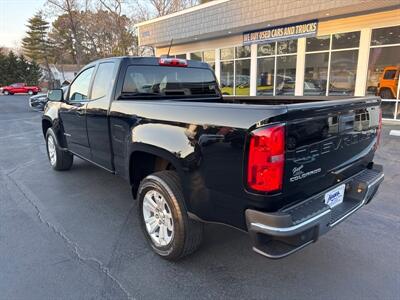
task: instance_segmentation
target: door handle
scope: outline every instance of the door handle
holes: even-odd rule
[[[85,111],[81,110],[77,110],[77,114],[80,116],[81,116],[85,115]]]

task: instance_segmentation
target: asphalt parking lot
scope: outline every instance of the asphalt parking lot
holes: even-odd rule
[[[374,161],[384,165],[386,177],[374,201],[312,245],[302,251],[282,260],[269,260],[253,252],[247,235],[233,229],[216,225],[206,225],[204,244],[199,251],[182,261],[175,263],[164,261],[151,251],[141,233],[129,187],[123,180],[77,158],[71,171],[65,172],[53,172],[48,164],[40,122],[41,114],[30,110],[26,96],[0,96],[0,299],[167,299],[207,298],[218,299],[236,298],[254,299],[400,299],[400,137],[389,136],[389,131],[400,127],[385,126],[381,145]]]

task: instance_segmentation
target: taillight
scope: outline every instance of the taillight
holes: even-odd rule
[[[159,65],[162,66],[166,66],[183,67],[187,67],[188,65],[187,60],[183,59],[173,58],[160,58],[159,61]]]
[[[271,126],[273,127],[257,129],[251,133],[249,146],[247,170],[247,184],[250,189],[265,192],[270,192],[277,191],[282,189],[285,158],[285,129],[284,125]]]

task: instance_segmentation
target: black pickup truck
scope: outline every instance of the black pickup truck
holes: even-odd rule
[[[84,159],[110,172],[124,177],[132,187],[132,192],[138,203],[138,214],[145,235],[154,251],[165,259],[176,260],[196,250],[201,243],[204,222],[225,224],[249,233],[256,252],[270,258],[284,257],[314,242],[323,234],[371,201],[384,177],[382,167],[373,163],[374,154],[378,146],[381,129],[380,99],[376,97],[325,100],[311,97],[222,97],[214,74],[206,63],[170,58],[119,57],[96,61],[84,67],[76,77],[65,94],[60,90],[50,90],[42,122],[50,163],[55,170],[67,170],[71,168],[74,156]]]

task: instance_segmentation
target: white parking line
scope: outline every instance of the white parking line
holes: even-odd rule
[[[400,136],[400,130],[391,130],[389,134],[393,136]]]

